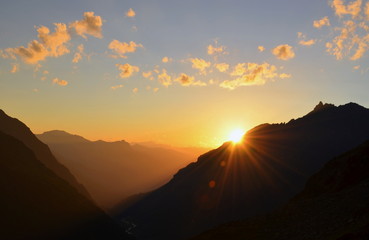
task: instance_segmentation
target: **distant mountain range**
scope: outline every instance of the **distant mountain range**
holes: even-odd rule
[[[163,145],[156,145],[152,143],[136,144],[130,144],[125,141],[108,142],[102,141],[90,141],[80,136],[70,134],[64,131],[59,131],[55,130],[36,135],[40,140],[48,145],[59,161],[67,167],[72,173],[86,188],[98,205],[111,212],[116,208],[119,208],[123,200],[132,195],[150,191],[166,183],[177,171],[196,159],[198,151],[206,152],[207,149],[194,149],[174,148]]]
[[[85,191],[64,166],[57,162],[46,145],[40,142],[25,125],[16,119],[11,118],[1,111],[0,118],[0,188],[1,195],[0,202],[1,209],[0,228],[0,238],[9,240],[18,239],[89,239],[94,240],[117,239],[131,239],[119,223],[115,222],[93,203],[87,196],[83,195]]]
[[[243,143],[238,145],[228,142],[218,148],[200,156],[196,163],[192,163],[178,172],[169,183],[148,194],[121,214],[120,218],[137,226],[132,230],[139,239],[156,239],[166,240],[184,239],[220,224],[268,212],[285,203],[298,192],[302,190],[308,178],[324,166],[327,161],[355,147],[369,139],[369,110],[355,103],[351,103],[337,107],[331,104],[319,103],[310,113],[298,119],[279,124],[262,124],[252,129],[245,135]]]
[[[265,240],[290,239],[321,240],[331,239],[342,240],[360,240],[369,239],[369,140],[367,142],[344,154],[331,160],[317,173],[312,176],[308,181],[303,191],[293,198],[290,202],[273,213],[240,221],[225,224],[197,236],[192,240],[237,240],[242,239]]]

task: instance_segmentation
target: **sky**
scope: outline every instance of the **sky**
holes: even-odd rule
[[[6,113],[23,121],[36,133],[57,129],[80,135],[93,140],[144,142],[149,141],[177,146],[216,147],[226,140],[230,132],[238,128],[245,131],[259,124],[285,122],[305,115],[320,101],[341,105],[352,101],[369,108],[368,50],[369,46],[369,1],[359,0],[348,1],[340,0],[265,0],[261,1],[235,0],[190,0],[186,1],[168,0],[103,0],[56,1],[50,0],[1,1],[0,14],[0,106]]]

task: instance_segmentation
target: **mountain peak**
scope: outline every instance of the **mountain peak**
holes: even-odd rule
[[[82,142],[88,142],[88,140],[78,135],[71,134],[65,131],[61,130],[50,130],[52,131],[47,131],[41,134],[37,134],[36,136],[42,141],[47,142],[57,143],[70,142],[75,142],[73,143]]]
[[[314,108],[312,112],[309,113],[311,113],[320,112],[318,111],[326,110],[326,109],[335,107],[335,105],[333,104],[327,103],[323,103],[321,100]]]

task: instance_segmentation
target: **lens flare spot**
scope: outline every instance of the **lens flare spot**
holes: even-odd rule
[[[213,180],[212,179],[209,183],[209,186],[210,188],[214,188],[216,186],[216,182]]]

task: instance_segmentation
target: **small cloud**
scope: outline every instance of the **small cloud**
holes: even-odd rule
[[[293,76],[290,74],[283,73],[279,75],[279,78],[282,79],[290,78]]]
[[[357,65],[352,68],[355,70],[356,70],[360,69],[360,65]]]
[[[144,78],[151,79],[152,75],[152,71],[148,71],[146,72],[142,72],[142,75]]]
[[[117,67],[120,72],[119,76],[122,78],[129,78],[133,73],[138,72],[139,72],[139,68],[138,66],[134,66],[127,63],[125,64],[116,64]]]
[[[46,76],[42,76],[40,79],[43,81],[44,81],[48,78]]]
[[[258,46],[259,53],[260,52],[261,52],[265,51],[265,47],[263,46]]]
[[[36,88],[31,91],[35,92],[39,92],[39,89]]]
[[[65,86],[68,85],[68,82],[64,80],[62,80],[58,78],[55,78],[51,81],[55,84],[57,84],[61,86]]]
[[[84,46],[85,45],[81,44],[77,47],[77,52],[75,53],[72,61],[73,63],[77,63],[82,59],[82,55],[84,51]]]
[[[114,90],[124,87],[125,86],[121,84],[119,85],[112,86],[110,87],[113,91]]]
[[[195,58],[191,58],[190,60],[192,63],[192,68],[197,69],[199,70],[201,74],[206,74],[206,68],[209,68],[211,65],[211,63],[204,60],[205,59]]]
[[[224,53],[225,47],[223,46],[216,47],[210,44],[210,46],[209,44],[207,48],[207,52],[209,55],[213,55],[219,53],[219,54]]]
[[[131,29],[132,32],[137,32],[138,30],[137,26],[132,26]]]
[[[310,46],[315,44],[316,42],[316,40],[312,39],[308,40],[301,40],[300,39],[299,44],[305,46]]]
[[[191,85],[194,81],[194,77],[190,76],[186,75],[188,74],[182,73],[181,73],[179,77],[175,80],[177,81],[183,86],[187,86]]]
[[[361,10],[362,0],[358,0],[350,2],[346,5],[344,4],[343,0],[333,0],[331,4],[331,7],[335,10],[335,14],[340,17],[341,17],[344,15],[350,15],[354,18],[356,18],[359,14]]]
[[[166,56],[162,58],[162,62],[165,63],[171,62],[173,59]]]
[[[220,64],[215,64],[215,66],[218,70],[220,72],[226,72],[229,68],[229,64],[225,63],[218,63]]]
[[[108,47],[118,54],[119,57],[123,58],[127,58],[128,57],[124,55],[127,53],[131,53],[136,51],[136,49],[143,46],[142,44],[138,44],[132,41],[128,42],[130,43],[122,42],[121,42],[117,40],[112,40],[114,41],[111,41]]]
[[[316,28],[322,28],[324,26],[330,26],[330,22],[327,16],[323,17],[323,18],[319,20],[315,20],[313,23],[313,26]]]
[[[45,75],[49,74],[49,71],[45,70],[41,73],[43,73]]]
[[[306,35],[302,34],[304,33],[298,32],[297,35],[299,39],[302,39],[299,42],[300,45],[306,46],[310,46],[315,44],[316,42],[316,40],[314,39],[306,40]]]
[[[136,13],[135,12],[131,7],[126,13],[126,15],[125,13],[126,17],[135,17]]]
[[[272,50],[272,53],[279,59],[283,60],[287,60],[291,59],[295,57],[295,54],[293,50],[292,46],[291,46],[287,44],[283,44],[285,45],[280,45],[276,47]]]
[[[102,24],[103,22],[101,17],[100,16],[96,16],[95,17],[94,12],[85,12],[83,15],[83,19],[78,21],[76,21],[70,24],[70,28],[74,29],[74,30],[78,36],[79,35],[83,37],[83,38],[87,38],[86,34],[93,36],[97,38],[102,38]]]
[[[137,93],[138,92],[138,88],[134,88],[132,91],[133,93]]]
[[[11,68],[10,73],[15,73],[19,71],[19,65],[14,63],[12,65],[12,70]]]
[[[15,56],[13,48],[9,48],[2,50],[1,48],[0,51],[0,57],[6,59],[11,59],[16,60],[16,54]]]
[[[153,92],[158,92],[159,88],[153,88]]]
[[[166,69],[162,69],[162,73],[158,75],[158,79],[159,83],[160,83],[164,86],[167,87],[172,84],[171,76],[167,74],[167,73]]]

